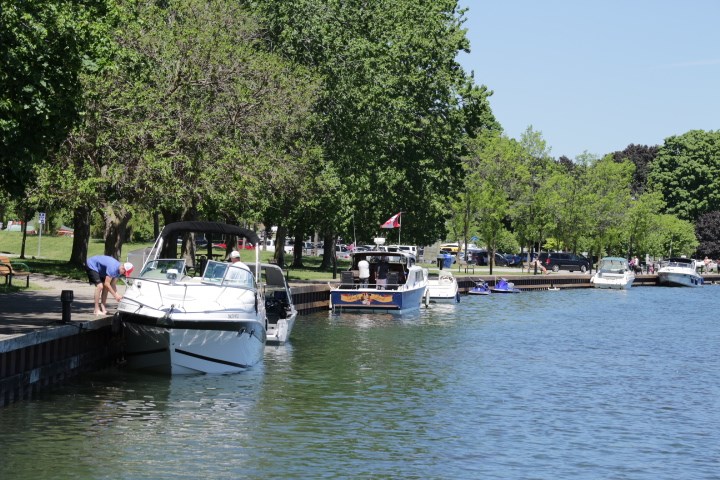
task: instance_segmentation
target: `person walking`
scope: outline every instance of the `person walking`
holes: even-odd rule
[[[107,298],[110,292],[118,303],[123,297],[117,293],[116,282],[120,276],[129,276],[132,272],[134,267],[130,262],[122,263],[112,257],[104,255],[97,255],[88,259],[86,265],[86,271],[90,284],[95,286],[94,299],[94,313],[96,316],[108,314],[107,309]]]

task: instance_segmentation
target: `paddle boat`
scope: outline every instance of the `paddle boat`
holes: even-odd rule
[[[502,278],[496,281],[495,286],[490,288],[491,292],[496,293],[520,293],[521,291],[514,287],[514,283],[508,282],[506,278]]]
[[[484,281],[479,281],[470,289],[466,292],[470,295],[490,295],[491,292],[488,283]]]

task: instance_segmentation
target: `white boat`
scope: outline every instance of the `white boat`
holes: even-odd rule
[[[671,258],[664,263],[658,271],[658,275],[659,283],[663,285],[673,286],[699,287],[703,285],[703,277],[697,273],[697,263],[695,260],[686,258]]]
[[[164,227],[137,278],[133,278],[119,305],[117,314],[123,325],[126,343],[124,354],[128,367],[143,370],[169,374],[211,373],[215,374],[240,372],[261,361],[266,341],[266,322],[265,299],[250,269],[241,262],[230,263],[206,259],[213,257],[211,244],[207,245],[209,255],[196,258],[191,254],[177,259],[177,236],[182,234],[187,241],[189,232],[201,232],[207,235],[223,234],[228,242],[243,238],[258,246],[259,240],[255,233],[247,229],[215,222],[177,222]],[[255,272],[261,267],[256,247]],[[194,245],[192,241],[183,243]]]
[[[444,270],[438,270],[434,269],[429,271],[428,276],[428,298],[431,303],[458,303],[460,300],[459,290],[457,280],[451,272]]]
[[[590,281],[595,288],[614,289],[630,289],[635,279],[635,275],[627,260],[620,257],[604,257],[599,262],[597,272],[591,277]]]
[[[267,320],[266,327],[267,331],[266,344],[282,345],[288,341],[297,316],[297,311],[293,303],[292,294],[281,269],[278,265],[262,263],[260,267],[260,276],[254,275],[263,290]],[[250,265],[251,272],[255,273],[255,265]]]
[[[418,309],[426,296],[428,281],[428,270],[415,264],[414,256],[405,252],[389,252],[377,250],[352,253],[352,265],[349,270],[341,272],[341,283],[330,290],[330,309],[334,311],[354,310],[359,311],[394,311],[401,312],[409,310]],[[360,283],[358,262],[365,260],[370,264],[370,277],[366,286]],[[388,270],[386,284],[378,284],[377,273],[382,263],[386,264]]]

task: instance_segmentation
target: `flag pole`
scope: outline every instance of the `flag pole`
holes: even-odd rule
[[[401,240],[400,242],[401,237],[401,233],[402,223],[401,218],[402,216],[402,212],[400,212],[398,218],[399,227],[398,244],[398,249],[401,244]]]

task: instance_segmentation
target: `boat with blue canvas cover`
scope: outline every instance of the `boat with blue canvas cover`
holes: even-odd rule
[[[414,256],[403,251],[393,252],[374,250],[352,253],[350,269],[341,272],[341,283],[330,290],[330,309],[334,311],[381,311],[400,312],[418,309],[424,301],[427,302],[428,270],[415,264]],[[359,275],[361,261],[368,261],[370,274],[366,283],[361,282]]]

